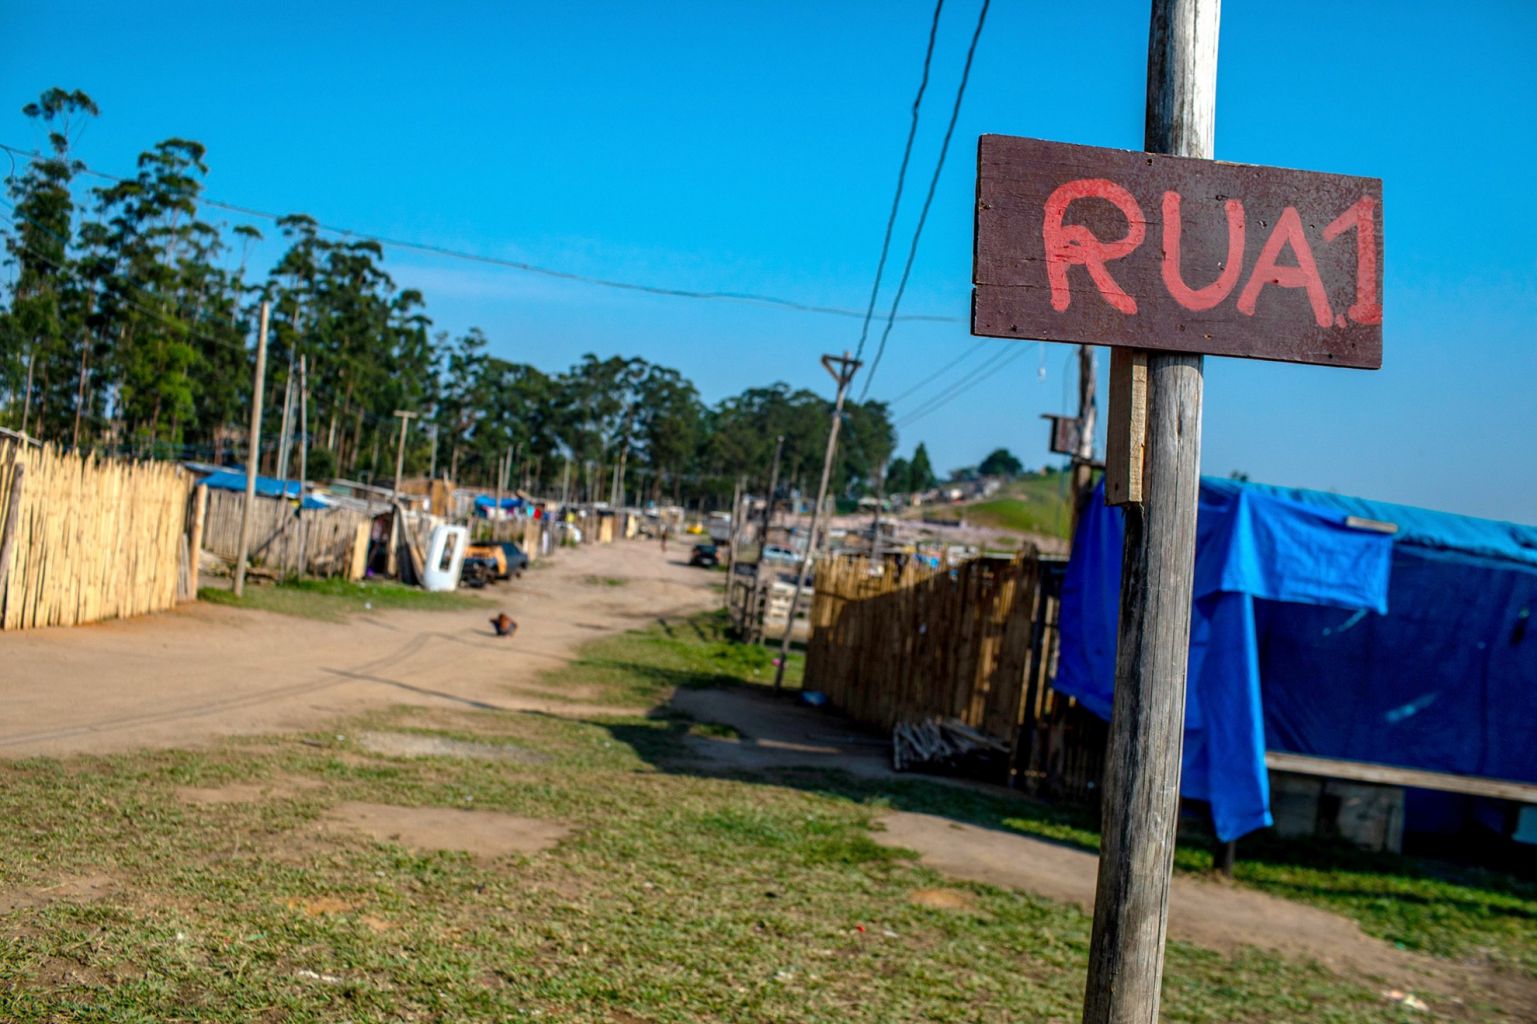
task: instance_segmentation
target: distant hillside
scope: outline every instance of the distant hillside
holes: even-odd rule
[[[924,517],[931,519],[955,521],[963,518],[968,525],[1017,533],[1030,533],[1065,538],[1069,536],[1071,523],[1070,474],[1064,471],[1054,471],[1042,476],[1027,476],[1007,484],[993,497],[972,503],[924,509]]]

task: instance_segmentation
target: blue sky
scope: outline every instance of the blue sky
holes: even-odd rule
[[[308,212],[324,222],[595,275],[690,289],[768,293],[819,304],[862,308],[869,291],[933,6],[924,2],[429,4],[93,4],[0,2],[0,141],[31,148],[40,142],[18,109],[48,85],[86,89],[103,109],[77,149],[91,167],[128,174],[138,151],[175,134],[209,146],[209,196],[264,209]],[[1385,368],[1375,373],[1219,359],[1208,360],[1204,470],[1537,523],[1537,248],[1530,242],[1537,143],[1537,5],[1516,2],[1457,5],[1422,3],[1227,3],[1223,13],[1215,152],[1223,159],[1383,177],[1385,201]],[[894,409],[899,422],[1008,341],[992,340],[950,373],[935,372],[977,342],[967,332],[976,136],[988,131],[1124,148],[1141,147],[1147,2],[1048,4],[995,0],[903,310],[956,317],[955,323],[899,323],[870,393],[886,398],[923,384]],[[859,322],[759,307],[621,293],[395,250],[387,263],[398,283],[422,288],[437,324],[454,332],[481,325],[498,354],[556,371],[586,352],[639,354],[685,371],[710,401],[773,379],[828,390],[816,356],[854,346]],[[940,468],[970,464],[1001,443],[1034,465],[1047,459],[1041,413],[1070,410],[1069,347],[1035,344],[986,381],[901,430],[902,453],[925,440]],[[896,248],[904,249],[937,151],[980,0],[947,0]]]

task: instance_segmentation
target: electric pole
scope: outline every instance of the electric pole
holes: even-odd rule
[[[300,481],[299,494],[299,505],[296,511],[299,530],[299,570],[302,574],[305,564],[307,540],[303,515],[303,504],[307,488],[307,455],[308,449],[307,388],[306,357],[301,354],[299,358],[299,477]]]
[[[766,562],[765,556],[775,500],[784,441],[784,435],[777,435],[765,504],[760,539],[759,556],[755,571],[752,593],[752,602],[746,613],[751,617],[750,640],[755,643],[761,643],[764,639],[764,624],[761,612],[764,601],[764,588],[769,584],[765,574]]]
[[[1095,396],[1096,388],[1096,362],[1094,346],[1085,344],[1078,347],[1078,363],[1079,378],[1077,423],[1079,434],[1077,450],[1072,457],[1071,490],[1073,504],[1072,529],[1074,533],[1089,495],[1089,484],[1092,477],[1092,469],[1097,411]]]
[[[1141,502],[1126,503],[1115,686],[1105,765],[1101,848],[1083,1015],[1083,1024],[1153,1024],[1158,1020],[1170,883],[1177,824],[1193,582],[1204,360],[1200,353],[1146,352],[1147,410]],[[1213,151],[1220,0],[1153,0],[1150,22],[1144,150],[1210,160]]]
[[[398,501],[403,472],[403,465],[406,431],[409,420],[417,417],[419,413],[408,411],[395,410],[392,415],[400,419],[400,423],[395,474],[393,492],[394,499]]]
[[[246,468],[245,496],[242,510],[240,535],[233,588],[235,596],[242,596],[247,569],[253,511],[256,489],[257,461],[260,451],[260,435],[263,389],[268,329],[269,305],[265,300],[260,307],[258,337],[255,364]]]
[[[824,367],[837,380],[837,389],[816,503],[813,509],[806,549],[803,556],[782,639],[774,683],[776,691],[781,689],[802,588],[806,585],[807,576],[814,553],[818,547],[818,531],[827,494],[847,388],[855,373],[862,363],[849,357],[846,350],[842,357],[824,355],[821,360]]]

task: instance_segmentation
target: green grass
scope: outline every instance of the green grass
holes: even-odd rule
[[[0,763],[0,1019],[7,1021],[515,1021],[794,1022],[850,1024],[1077,1020],[1090,923],[1082,912],[1019,892],[947,880],[869,837],[874,816],[895,805],[1092,844],[1093,829],[1080,813],[915,778],[887,786],[828,772],[716,775],[689,757],[688,738],[720,729],[673,714],[595,716],[581,720],[470,710],[424,728],[420,710],[379,712],[304,738],[237,741],[207,749]],[[1383,1024],[1444,1019],[1388,1005],[1374,985],[1343,980],[1322,967],[1255,952],[1227,957],[1175,942],[1169,946],[1163,1020],[1180,1024],[1255,1024],[1284,1021]],[[615,707],[684,686],[765,684],[763,656],[728,642],[720,616],[706,616],[601,641],[545,680],[553,687],[596,689]],[[316,819],[339,800],[489,809],[564,822],[574,830],[553,852],[490,862],[316,831]],[[394,728],[513,746],[542,758],[513,762],[371,755],[352,740],[359,730]],[[1492,877],[1427,891],[1475,930],[1489,925],[1473,908],[1525,916],[1528,949],[1534,902]],[[313,783],[261,802],[185,805],[176,787],[291,779]],[[40,905],[13,905],[16,898],[84,875],[109,879],[98,899],[37,897]],[[1355,875],[1292,863],[1288,884],[1322,891],[1353,887]],[[941,888],[956,894],[953,910],[915,903],[914,891]],[[1515,1021],[1476,1005],[1462,1019]]]
[[[354,613],[390,609],[429,610],[457,610],[484,606],[487,601],[471,594],[455,592],[439,593],[386,581],[353,582],[339,579],[285,581],[275,584],[260,584],[248,580],[244,595],[238,598],[230,591],[217,588],[201,587],[197,596],[201,601],[336,622]]]
[[[626,585],[630,582],[626,578],[595,575],[590,575],[583,577],[582,582],[590,586],[618,587]]]
[[[1031,475],[1009,482],[992,498],[962,506],[948,506],[924,510],[927,517],[952,522],[964,519],[967,525],[1020,533],[1030,533],[1067,538],[1071,524],[1071,498],[1068,487],[1069,473],[1053,471],[1041,476]]]

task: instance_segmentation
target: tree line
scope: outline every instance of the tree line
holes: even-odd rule
[[[405,441],[408,474],[437,473],[470,485],[522,487],[584,499],[690,500],[729,495],[738,479],[762,489],[777,437],[784,436],[781,481],[803,491],[816,485],[832,405],[826,398],[782,383],[747,390],[710,406],[681,371],[633,357],[587,355],[564,371],[551,373],[491,354],[490,340],[477,328],[455,337],[434,328],[423,293],[392,280],[378,242],[331,236],[305,213],[276,220],[285,250],[265,273],[249,266],[262,230],[245,223],[228,230],[202,216],[206,149],[194,140],[171,137],[140,153],[134,177],[87,188],[72,144],[98,107],[86,93],[54,88],[22,109],[46,135],[46,151],[9,175],[0,224],[12,277],[0,321],[0,423],[65,447],[141,457],[193,459],[225,464],[245,460],[258,308],[266,301],[270,318],[261,468],[278,476],[297,476],[297,442],[280,461],[279,432],[285,405],[307,447],[310,478],[391,479],[400,409],[417,413]],[[833,485],[837,494],[873,492],[896,439],[886,405],[872,401],[847,405]],[[286,402],[303,357],[306,422],[298,423],[299,401]]]

